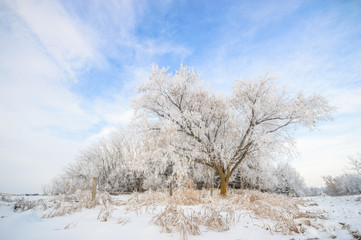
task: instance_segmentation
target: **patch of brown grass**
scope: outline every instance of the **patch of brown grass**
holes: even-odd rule
[[[159,191],[140,194],[132,198],[128,203],[128,209],[140,211],[145,210],[154,209],[158,206],[193,205],[202,205],[202,211],[192,213],[192,221],[196,219],[203,219],[195,221],[197,223],[206,226],[211,230],[216,231],[224,231],[229,229],[229,224],[238,222],[240,217],[238,213],[242,210],[248,210],[253,218],[271,219],[272,224],[264,227],[273,232],[280,232],[284,234],[291,234],[295,233],[300,234],[305,232],[305,226],[311,225],[311,221],[304,221],[310,219],[321,218],[320,213],[314,212],[302,211],[299,206],[308,206],[310,203],[304,200],[276,194],[264,193],[252,190],[235,190],[226,197],[221,197],[218,193],[211,197],[209,191],[203,190],[202,191],[191,189],[176,189],[172,197],[166,192]],[[169,206],[166,211],[171,212]],[[162,213],[163,218],[166,213]],[[184,218],[182,224],[186,222]],[[181,234],[184,235],[183,229]],[[183,216],[181,211],[180,216]]]
[[[196,190],[192,188],[180,188],[175,190],[173,195],[170,199],[171,202],[178,205],[190,206],[194,205],[207,204],[211,203],[212,201],[210,198],[209,191],[203,190]]]
[[[151,222],[156,225],[161,227],[161,231],[169,233],[175,231],[180,233],[183,239],[187,239],[188,235],[199,235],[200,233],[199,225],[200,225],[198,217],[192,209],[189,215],[181,208],[179,208],[175,205],[170,204],[165,207],[165,209],[151,219]]]
[[[161,227],[161,231],[169,233],[172,232],[179,232],[184,240],[190,235],[200,235],[200,226],[204,226],[213,231],[221,232],[226,231],[230,229],[230,224],[238,221],[240,216],[236,217],[236,213],[232,207],[223,209],[206,204],[202,206],[201,210],[197,211],[190,209],[185,210],[181,207],[178,206],[173,203],[169,203],[161,212],[153,217],[151,221],[154,224]]]
[[[305,222],[297,220],[300,219],[320,218],[320,213],[305,212],[300,210],[299,206],[306,206],[310,203],[304,200],[276,194],[264,193],[252,190],[243,190],[245,191],[240,191],[236,194],[232,195],[229,200],[236,206],[240,206],[240,209],[249,210],[257,217],[268,219],[272,220],[275,224],[270,228],[273,232],[281,232],[284,234],[290,234],[295,233],[299,234],[304,233],[305,229],[304,225],[310,225],[310,221]]]
[[[209,205],[205,205],[204,207],[203,205],[201,212],[198,213],[200,220],[200,222],[204,225],[208,227],[208,229],[219,232],[221,232],[229,230],[229,224],[234,221],[234,211],[227,211],[225,212],[225,216],[223,216],[221,210],[213,207]]]
[[[173,191],[173,194],[170,198],[168,190],[149,191],[140,194],[135,192],[128,201],[126,205],[126,209],[128,210],[137,212],[139,214],[144,210],[148,212],[152,212],[159,206],[165,206],[171,204],[175,205],[188,206],[204,204],[209,204],[212,202],[212,198],[209,195],[209,191],[203,190],[195,190],[191,188],[178,188]]]

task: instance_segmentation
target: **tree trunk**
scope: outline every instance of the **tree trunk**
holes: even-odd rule
[[[213,189],[214,185],[213,180],[213,173],[211,170],[210,177],[210,184],[211,192],[211,196],[213,196]]]
[[[171,182],[169,186],[169,192],[171,198],[173,194],[173,189],[172,184]]]
[[[134,181],[133,192],[137,192],[137,183],[136,178]]]
[[[227,183],[225,178],[223,174],[220,174],[220,182],[221,192],[221,196],[226,196],[227,190]]]
[[[96,192],[97,178],[95,177],[93,177],[93,181],[92,196],[92,200],[94,203],[95,206]]]
[[[260,190],[260,174],[259,176],[260,172],[260,160],[258,160],[257,169],[257,190]]]
[[[238,177],[239,183],[239,189],[242,189],[241,185],[242,185],[241,173],[239,173],[239,179]]]
[[[206,176],[206,189],[209,190],[210,188],[209,174],[209,170]]]

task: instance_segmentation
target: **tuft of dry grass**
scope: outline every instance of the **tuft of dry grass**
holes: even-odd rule
[[[66,230],[76,227],[76,226],[78,223],[78,221],[76,220],[66,225],[64,228]]]
[[[105,206],[102,206],[98,215],[97,219],[102,222],[106,222],[111,215],[111,214],[113,210],[112,208],[107,205],[103,205]]]
[[[237,194],[230,196],[230,200],[235,206],[239,206],[240,209],[249,210],[257,217],[268,219],[272,220],[275,224],[271,226],[271,230],[275,232],[281,232],[284,234],[290,234],[295,233],[299,234],[304,233],[305,229],[301,221],[296,221],[296,219],[301,218],[314,218],[317,216],[315,214],[307,212],[302,212],[299,207],[299,205],[305,206],[307,202],[305,200],[297,199],[281,195],[276,194],[264,193],[258,191],[250,190],[241,191]]]
[[[220,208],[216,208],[210,205],[203,205],[200,211],[196,211],[192,209],[187,209],[186,211],[181,207],[179,207],[173,203],[169,203],[161,212],[153,217],[151,221],[154,224],[161,227],[161,231],[169,233],[172,232],[179,232],[183,239],[187,239],[188,235],[200,235],[200,226],[204,226],[213,231],[221,232],[226,231],[230,229],[230,224],[239,220],[239,216],[237,219],[235,212],[232,208],[226,208],[226,210],[221,210]]]
[[[128,218],[120,217],[117,219],[117,223],[123,225],[123,226],[129,222],[130,222],[130,219]]]
[[[221,215],[221,210],[213,207],[209,205],[206,205],[202,207],[202,211],[198,213],[199,217],[201,223],[208,227],[208,229],[219,232],[221,232],[229,230],[229,226],[230,222],[232,222],[234,218],[234,211],[226,211],[226,216]]]
[[[103,202],[102,200],[103,206],[101,208],[97,219],[102,222],[106,222],[111,215],[113,211],[114,210],[112,206],[113,202],[111,198],[107,198],[111,196],[107,195],[105,196],[103,196]]]
[[[0,201],[6,202],[10,203],[8,202],[13,202],[14,200],[8,196],[4,195],[1,195]]]
[[[16,200],[14,205],[13,208],[13,209],[15,212],[18,211],[22,212],[25,211],[32,209],[33,209],[40,204],[41,201],[32,201],[26,200],[23,198],[21,198]]]
[[[200,235],[199,222],[199,218],[192,209],[189,214],[185,213],[185,212],[182,208],[178,208],[176,205],[170,204],[165,207],[165,209],[151,219],[151,222],[156,225],[161,227],[161,231],[164,232],[170,233],[175,230],[180,233],[183,239],[187,239],[188,235]]]
[[[359,240],[361,240],[361,233],[357,232],[351,232],[352,235],[354,239]]]

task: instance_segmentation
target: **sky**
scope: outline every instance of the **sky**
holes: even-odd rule
[[[310,186],[323,186],[322,176],[343,174],[347,169],[348,157],[361,152],[361,1],[306,0],[280,1],[218,1],[156,0],[152,1],[108,0],[60,0],[0,0],[0,192],[21,193],[41,193],[43,185],[62,172],[68,164],[75,161],[80,150],[92,141],[120,127],[126,127],[133,117],[130,99],[136,97],[136,87],[150,76],[152,64],[168,67],[173,71],[183,64],[193,68],[212,91],[229,94],[236,78],[255,78],[269,72],[278,78],[279,84],[293,92],[302,91],[306,94],[322,94],[337,108],[332,121],[321,123],[316,131],[298,130],[295,135],[298,154],[291,162]]]

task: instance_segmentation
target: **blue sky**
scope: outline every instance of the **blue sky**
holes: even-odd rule
[[[340,175],[347,166],[347,156],[357,154],[361,146],[361,1],[126,1],[68,1],[42,0],[14,1],[0,0],[0,192],[40,192],[42,184],[46,183],[70,162],[74,161],[79,150],[93,140],[120,126],[126,126],[133,117],[129,99],[135,96],[137,85],[149,76],[152,64],[177,69],[181,63],[193,67],[211,90],[226,94],[230,93],[234,79],[239,77],[250,78],[259,76],[268,71],[279,78],[279,82],[292,91],[303,91],[307,94],[320,93],[327,97],[338,109],[333,121],[321,124],[318,130],[310,132],[303,130],[297,131],[296,138],[299,156],[291,162],[304,177],[308,185],[322,186],[321,175]]]

